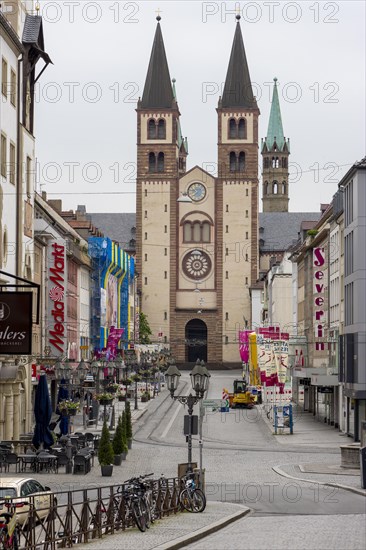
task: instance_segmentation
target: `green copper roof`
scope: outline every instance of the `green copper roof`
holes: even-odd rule
[[[187,138],[183,138],[182,130],[181,129],[180,121],[178,118],[177,138],[178,144],[178,148],[180,149],[183,143],[183,147],[185,148],[185,151],[188,155],[188,145]],[[177,96],[175,84],[177,79],[173,78],[172,81],[172,91],[174,100],[177,101]]]
[[[271,150],[275,141],[279,150],[282,150],[285,144],[285,139],[283,130],[281,114],[278,94],[277,85],[277,78],[274,78],[274,85],[272,101],[269,122],[266,140],[266,143],[268,150]]]

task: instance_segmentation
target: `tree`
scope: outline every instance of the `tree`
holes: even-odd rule
[[[126,411],[123,411],[122,416],[121,424],[122,428],[122,434],[123,448],[123,452],[124,452],[128,453],[127,434],[127,420]]]
[[[103,426],[98,452],[98,459],[101,466],[113,465],[114,459],[114,454],[112,444],[110,440],[110,433],[105,420],[104,420]]]
[[[126,416],[126,436],[127,442],[132,440],[133,433],[132,430],[132,422],[131,413],[130,402],[126,402],[126,408],[125,406]]]
[[[113,448],[115,455],[119,455],[123,453],[124,451],[123,438],[122,419],[120,415],[119,417],[115,433],[113,440]]]
[[[140,312],[139,317],[139,331],[140,343],[143,344],[150,344],[151,342],[150,337],[152,334],[152,332],[148,322],[147,317],[143,312]]]

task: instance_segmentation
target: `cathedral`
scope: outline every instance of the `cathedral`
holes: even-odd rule
[[[240,23],[238,15],[222,97],[218,100],[217,113],[218,172],[215,178],[197,165],[187,170],[188,145],[182,135],[175,83],[171,80],[159,15],[142,97],[137,103],[137,158],[136,249],[140,310],[146,315],[153,332],[169,345],[178,366],[183,367],[200,359],[212,367],[237,367],[241,365],[238,342],[238,331],[251,323],[251,289],[259,283],[259,239],[258,120],[260,112],[252,88]],[[288,166],[289,142],[284,138],[275,80],[268,134],[261,147],[263,159],[263,212],[288,212]]]

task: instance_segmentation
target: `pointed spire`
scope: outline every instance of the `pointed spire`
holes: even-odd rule
[[[230,58],[221,104],[223,108],[237,107],[250,108],[257,107],[256,101],[253,94],[250,77],[240,25],[240,16],[236,16],[237,22]]]
[[[145,109],[171,108],[174,100],[169,70],[164,45],[160,24],[161,17],[158,14],[157,21],[158,21],[155,34],[151,55],[146,79],[142,98],[140,106]]]
[[[274,84],[272,100],[269,122],[266,140],[266,144],[269,151],[272,148],[275,141],[278,149],[278,150],[282,150],[286,142],[284,135],[279,101],[277,85],[277,79],[275,76],[274,80]]]
[[[177,125],[178,125],[177,132],[177,136],[178,146],[180,150],[183,145],[183,149],[184,148],[186,153],[188,154],[188,145],[187,138],[184,139],[183,136],[180,123],[180,121],[178,118]],[[172,91],[174,100],[177,101],[177,95],[175,83],[176,83],[176,79],[174,77],[172,80]]]

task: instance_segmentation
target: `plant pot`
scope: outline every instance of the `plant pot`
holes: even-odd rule
[[[148,400],[148,398],[144,396],[142,397],[141,398],[141,402],[147,402]]]
[[[105,406],[103,405],[108,405],[112,404],[113,399],[100,399],[99,401],[100,405]]]
[[[113,470],[113,465],[101,465],[101,472],[102,476],[104,476],[108,477],[112,476]]]
[[[126,401],[126,397],[124,396],[119,396],[118,398],[119,402],[123,402]]]
[[[68,409],[68,415],[71,416],[75,416],[77,412],[77,410],[75,409]]]
[[[128,443],[128,449],[131,449],[132,447],[132,439],[129,439],[127,443]]]
[[[114,465],[116,466],[120,466],[122,462],[122,454],[116,454],[114,457]]]
[[[127,452],[123,452],[121,456],[122,457],[121,460],[126,460],[127,456]]]

